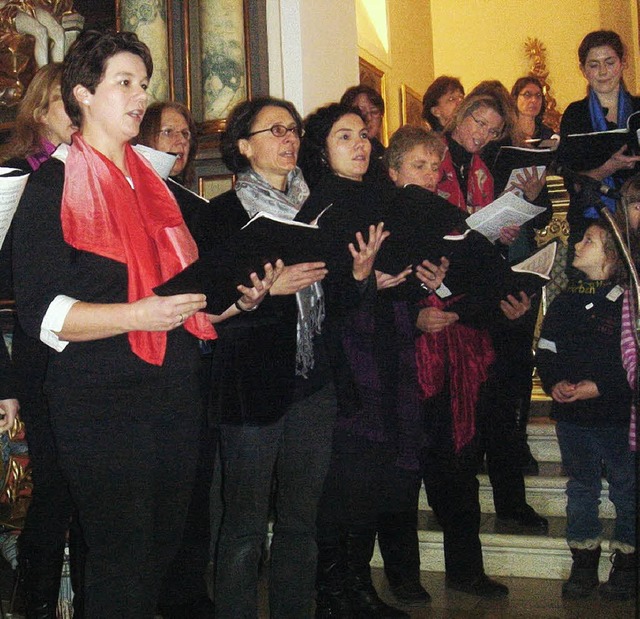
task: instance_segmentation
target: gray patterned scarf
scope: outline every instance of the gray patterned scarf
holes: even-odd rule
[[[261,176],[251,169],[238,173],[235,188],[237,196],[248,215],[252,217],[261,211],[287,219],[293,220],[309,194],[309,190],[300,169],[296,167],[288,175],[286,191],[282,192],[274,188]],[[297,335],[296,374],[306,378],[308,373],[314,366],[313,340],[314,334],[321,332],[321,326],[325,315],[324,296],[321,284],[318,282],[296,293],[298,312]]]

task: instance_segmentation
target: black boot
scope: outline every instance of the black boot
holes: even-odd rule
[[[611,558],[612,566],[608,581],[599,587],[599,594],[603,599],[611,601],[625,601],[636,597],[638,572],[637,571],[637,553],[624,553],[617,549]]]
[[[24,597],[26,619],[56,619],[56,611],[58,599],[62,566],[62,561],[46,562],[42,560],[35,561],[21,556],[19,560],[19,574],[20,584]]]
[[[409,619],[409,614],[388,605],[380,599],[371,581],[370,561],[372,557],[375,540],[375,530],[363,528],[349,530],[346,539],[347,570],[346,587],[354,619],[380,619],[384,618]]]
[[[324,544],[319,541],[318,546],[318,561],[316,581],[316,619],[352,619],[351,607],[345,589],[345,578],[346,570],[343,547],[338,544]]]
[[[598,566],[602,548],[598,547],[595,549],[583,549],[571,548],[573,562],[569,579],[563,583],[562,590],[562,597],[568,599],[577,599],[586,598],[590,596],[595,592],[599,585],[598,574]]]
[[[394,596],[401,604],[415,606],[422,606],[430,601],[430,596],[420,582],[420,568],[419,545],[417,533],[417,510],[402,512],[388,512],[380,515],[378,523],[378,543],[384,563],[384,569],[391,590]]]

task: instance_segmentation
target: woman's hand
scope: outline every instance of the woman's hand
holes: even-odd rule
[[[609,158],[603,165],[596,169],[585,173],[587,175],[597,180],[601,180],[621,170],[632,170],[640,160],[640,155],[636,156],[623,154],[627,151],[627,145],[624,145]]]
[[[501,228],[499,238],[500,242],[508,246],[514,243],[518,237],[520,233],[520,225],[514,225],[512,226],[508,226]]]
[[[516,175],[516,181],[512,183],[511,187],[514,187],[520,190],[528,202],[533,202],[538,196],[542,190],[546,182],[546,171],[541,174],[538,174],[538,170],[536,166],[532,166],[527,168],[523,168],[521,173]]]
[[[445,311],[435,307],[427,307],[420,310],[416,323],[417,328],[424,332],[431,333],[436,333],[443,330],[460,319],[458,313]]]
[[[443,256],[440,260],[440,264],[436,265],[425,259],[420,266],[419,264],[416,269],[416,275],[421,282],[423,284],[431,290],[436,290],[442,283],[446,275],[446,273],[450,264],[449,260]]]
[[[592,399],[599,396],[600,394],[596,383],[590,380],[584,380],[574,384],[567,381],[563,380],[553,386],[551,393],[552,398],[559,403],[568,403],[580,400]]]
[[[525,314],[531,307],[531,299],[524,291],[520,291],[518,300],[514,295],[507,295],[506,299],[500,300],[500,307],[504,315],[510,320],[516,320]]]
[[[358,281],[362,281],[369,277],[372,271],[376,256],[383,242],[390,234],[389,232],[384,230],[384,223],[380,222],[376,226],[372,225],[369,226],[369,236],[366,243],[361,232],[356,232],[357,249],[354,243],[349,243],[348,248],[353,258],[353,267],[352,271],[354,279]]]
[[[155,295],[143,298],[129,305],[133,324],[127,331],[170,331],[180,326],[190,317],[206,306],[206,297],[202,294],[181,294],[164,297],[156,296]]]
[[[377,290],[381,290],[395,287],[405,282],[408,276],[412,271],[412,267],[409,266],[397,275],[391,275],[375,269],[375,271]]]
[[[17,399],[5,399],[0,401],[0,434],[6,432],[10,431],[14,424],[20,407]]]
[[[284,267],[284,268],[272,285],[270,291],[270,295],[286,295],[293,294],[325,278],[328,272],[325,262],[310,262],[306,263],[300,263]]]
[[[242,295],[238,301],[229,307],[221,314],[206,314],[207,319],[213,324],[217,324],[237,315],[243,311],[250,312],[257,308],[272,288],[275,283],[285,270],[284,264],[282,260],[276,260],[275,267],[270,263],[265,263],[264,268],[265,276],[261,280],[255,272],[250,275],[252,286],[237,285],[237,289]]]
[[[251,311],[258,307],[274,284],[282,274],[285,268],[283,260],[278,259],[275,264],[275,268],[271,263],[267,263],[263,266],[265,275],[261,280],[256,273],[251,273],[250,278],[253,285],[250,287],[238,284],[237,289],[242,295],[237,302],[244,311]]]

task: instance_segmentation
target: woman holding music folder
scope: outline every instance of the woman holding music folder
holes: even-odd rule
[[[85,576],[85,616],[98,619],[118,617],[153,618],[162,578],[179,545],[195,470],[199,419],[198,368],[198,339],[215,339],[213,327],[201,312],[207,302],[203,294],[153,295],[152,290],[196,260],[198,252],[171,193],[149,164],[128,145],[137,135],[148,101],[147,89],[153,68],[150,51],[133,33],[104,33],[85,30],[69,50],[63,64],[62,97],[70,120],[79,127],[71,145],[43,163],[30,178],[15,216],[13,249],[16,301],[21,323],[28,335],[41,339],[50,347],[45,385],[60,465],[70,486],[88,549]],[[274,275],[273,267],[265,282],[253,277],[254,287],[217,302],[251,307],[262,299]]]
[[[359,277],[359,297],[347,299],[344,285],[350,281],[352,248],[360,243],[359,230],[381,230],[389,191],[396,192],[389,184],[365,179],[372,151],[365,122],[359,110],[333,103],[314,112],[306,121],[300,161],[312,193],[299,215],[303,221],[311,221],[324,212],[317,224],[329,242],[327,253],[329,273],[323,285],[327,300],[326,339],[338,396],[338,414],[331,462],[318,513],[317,617],[405,617],[409,615],[382,602],[371,581],[370,562],[381,512],[402,512],[411,507],[411,497],[418,478],[418,452],[422,435],[414,352],[414,338],[418,307],[406,299],[405,294],[425,294],[404,257],[398,258],[389,269],[379,266],[367,277]],[[422,604],[430,598],[417,579],[416,556],[406,559],[416,569],[408,575],[412,583],[404,582],[405,573],[393,572],[393,586],[410,585]],[[425,283],[438,286],[438,270],[420,267]],[[410,277],[415,286],[406,290],[404,281]]]
[[[584,99],[571,103],[563,115],[560,128],[561,140],[558,156],[559,162],[566,171],[565,178],[570,197],[570,204],[567,217],[570,227],[568,265],[572,263],[574,243],[581,239],[591,220],[599,218],[599,209],[605,206],[611,211],[615,212],[615,200],[598,194],[589,184],[581,183],[571,173],[579,173],[612,188],[620,188],[626,178],[639,169],[640,154],[629,152],[629,146],[615,141],[611,143],[597,141],[589,145],[575,145],[568,135],[625,129],[632,114],[640,110],[640,98],[629,93],[624,84],[623,73],[626,60],[624,46],[620,37],[615,31],[599,30],[586,35],[579,46],[578,55],[581,72],[588,82],[587,95]]]
[[[269,604],[272,617],[309,617],[312,612],[316,559],[316,510],[329,460],[335,412],[334,398],[317,338],[324,316],[324,295],[320,283],[328,273],[324,262],[295,262],[295,254],[305,256],[307,248],[293,234],[287,265],[258,311],[243,306],[241,315],[220,325],[213,360],[213,408],[219,419],[223,514],[217,552],[214,600],[217,618],[256,617],[258,574],[262,545],[267,532],[272,479],[275,483],[275,519],[271,549]],[[268,97],[240,103],[230,115],[222,141],[223,161],[237,177],[234,189],[212,200],[208,228],[224,244],[260,212],[292,221],[310,192],[297,164],[302,128],[301,118],[290,102]],[[381,234],[374,232],[367,244],[363,241],[354,254],[353,263],[369,268]]]

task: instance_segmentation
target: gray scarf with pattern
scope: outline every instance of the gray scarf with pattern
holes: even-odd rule
[[[289,173],[287,181],[287,189],[283,192],[276,189],[254,170],[250,169],[238,173],[235,188],[237,196],[249,217],[253,217],[261,211],[287,219],[293,220],[309,194],[309,190],[300,169],[296,168]],[[308,373],[314,366],[313,339],[314,335],[321,332],[321,326],[325,315],[324,296],[321,284],[317,282],[295,294],[298,308],[297,335],[296,374],[306,378]]]

